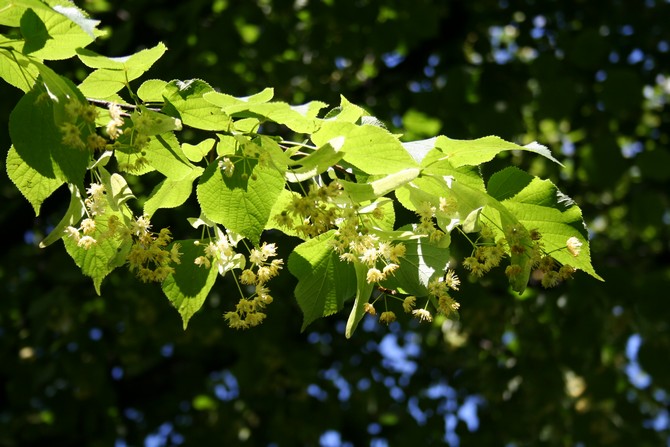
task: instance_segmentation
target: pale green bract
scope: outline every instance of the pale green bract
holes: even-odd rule
[[[100,294],[103,281],[114,269],[127,264],[143,281],[157,281],[182,318],[184,329],[201,307],[221,274],[242,283],[240,302],[225,317],[231,327],[248,328],[261,322],[271,301],[272,278],[286,270],[298,279],[294,294],[303,315],[303,331],[310,323],[352,305],[345,333],[349,338],[366,313],[375,314],[374,303],[400,299],[406,312],[423,302],[413,313],[424,321],[431,321],[428,303],[448,317],[458,317],[453,299],[460,284],[451,268],[460,263],[478,277],[506,258],[511,290],[524,292],[533,271],[540,269],[547,287],[579,270],[601,280],[591,263],[588,238],[580,208],[550,183],[511,166],[494,174],[485,182],[478,167],[502,152],[531,153],[560,164],[547,148],[535,142],[519,145],[492,135],[474,140],[454,140],[442,135],[418,141],[402,141],[362,108],[342,97],[339,105],[331,109],[319,100],[295,106],[275,99],[271,87],[248,97],[233,97],[201,80],[139,80],[168,49],[161,43],[123,58],[106,57],[84,48],[101,35],[97,22],[76,8],[55,1],[7,0],[0,2],[0,24],[13,29],[10,36],[0,35],[0,78],[25,92],[10,116],[9,131],[13,143],[6,160],[8,176],[39,215],[41,204],[65,184],[70,192],[71,202],[61,221],[41,243],[43,247],[63,239],[66,250]],[[155,214],[180,216],[179,208],[190,200],[201,209],[199,218],[189,218],[195,234],[180,234],[176,243],[168,231],[152,227],[151,219]],[[78,86],[54,72],[43,62],[76,57],[91,72]],[[451,232],[459,231],[473,243],[473,255],[464,261],[450,258]],[[281,232],[294,238],[287,261],[276,259],[278,248],[265,242],[266,235]],[[397,228],[394,202],[416,214],[416,222]],[[148,196],[135,195],[130,176],[139,177]],[[198,129],[201,141],[184,141],[183,128]],[[279,129],[277,136],[264,133],[265,128]]]

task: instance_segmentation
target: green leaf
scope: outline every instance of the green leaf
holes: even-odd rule
[[[142,101],[147,102],[155,102],[162,103],[164,100],[162,95],[167,83],[166,81],[154,79],[151,79],[146,81],[141,84],[137,91],[137,95]]]
[[[29,9],[22,15],[20,24],[21,32],[25,40],[25,43],[23,49],[24,54],[32,53],[43,48],[46,44],[47,40],[51,38],[45,25],[33,10]]]
[[[69,226],[73,226],[77,224],[85,214],[85,209],[84,202],[78,188],[75,186],[70,184],[68,185],[71,195],[70,202],[65,214],[58,224],[53,229],[39,244],[40,248],[44,248],[59,240],[65,236],[65,229]]]
[[[194,240],[174,241],[173,245],[179,242],[181,251],[180,263],[173,265],[174,273],[169,275],[162,283],[162,290],[172,304],[177,310],[182,318],[184,331],[190,319],[202,306],[217,278],[218,272],[216,268],[207,268],[198,266],[194,262],[196,258],[203,255],[203,248],[194,244]]]
[[[365,110],[358,106],[348,101],[342,94],[340,97],[340,106],[333,109],[326,115],[326,119],[330,119],[343,122],[356,123],[362,116],[366,115]]]
[[[86,171],[90,156],[88,151],[64,145],[60,128],[65,116],[64,107],[68,97],[77,100],[76,88],[68,81],[62,78],[52,76],[48,79],[42,78],[45,82],[39,82],[32,90],[22,97],[10,115],[9,132],[17,154],[23,162],[42,177],[64,181],[75,184],[81,184]],[[81,137],[84,142],[90,131],[84,127]]]
[[[243,116],[250,114],[257,117],[261,117],[262,121],[269,120],[286,126],[290,129],[298,133],[313,133],[319,126],[319,120],[313,117],[304,115],[303,112],[313,111],[314,105],[295,106],[295,107],[283,102],[270,102],[272,103],[254,104],[248,104],[244,110]],[[234,115],[229,108],[223,108],[224,112]],[[322,108],[326,105],[322,103],[318,104],[323,104]],[[234,106],[237,108],[241,106]]]
[[[130,200],[135,198],[124,177],[117,173],[110,174],[107,170],[100,166],[98,170],[101,176],[102,182],[107,192],[106,196],[113,211],[120,211],[123,204]]]
[[[41,60],[56,60],[67,59],[75,55],[75,50],[85,47],[95,40],[96,36],[105,34],[96,28],[100,21],[88,19],[82,11],[74,6],[56,5],[53,8],[42,2],[34,0],[14,0],[8,3],[2,8],[3,16],[2,22],[8,26],[19,27],[27,40],[28,52],[33,56]],[[37,23],[38,19],[41,25]]]
[[[206,169],[200,180],[197,190],[197,196],[203,212],[208,218],[217,223],[224,225],[227,229],[247,237],[255,244],[259,242],[260,235],[269,220],[271,211],[284,186],[283,174],[276,169],[260,165],[253,159],[240,159],[237,163],[232,177],[227,177],[216,163],[211,163]]]
[[[304,316],[302,331],[311,323],[319,318],[331,315],[341,310],[345,301],[353,296],[355,292],[356,276],[353,266],[345,262],[340,261],[336,252],[332,249],[331,242],[334,231],[330,231],[315,238],[309,240],[297,246],[288,258],[288,270],[299,280],[294,293]]]
[[[152,48],[143,50],[129,56],[113,58],[107,57],[85,49],[77,49],[77,54],[82,62],[90,68],[97,68],[79,86],[80,90],[88,97],[101,98],[106,98],[121,90],[131,81],[138,78],[151,68],[154,63],[162,56],[167,49],[162,42]]]
[[[219,92],[215,92],[213,89],[203,95],[203,98],[211,104],[223,109],[227,109],[229,114],[238,113],[247,110],[248,105],[266,103],[272,99],[274,95],[274,89],[270,88],[267,88],[262,91],[253,95],[245,97],[235,97],[231,95]]]
[[[419,167],[412,157],[404,148],[398,139],[386,130],[377,126],[367,125],[361,126],[346,122],[324,122],[319,131],[312,135],[312,140],[317,146],[321,146],[338,137],[345,138],[341,149],[344,153],[344,160],[362,171],[372,175],[380,175],[389,174],[413,167]],[[374,154],[374,163],[371,163],[370,154]]]
[[[356,294],[354,303],[346,324],[345,335],[346,338],[350,338],[353,334],[358,324],[365,314],[365,306],[369,301],[374,285],[375,284],[367,282],[367,274],[369,267],[363,263],[358,261],[353,261],[356,278]]]
[[[375,199],[383,196],[416,179],[420,173],[420,169],[416,168],[409,168],[383,177],[368,183],[355,183],[341,180],[340,182],[343,186],[345,192],[354,202],[361,202]]]
[[[152,136],[144,150],[146,159],[151,166],[167,177],[173,180],[179,180],[190,176],[196,168],[187,158],[183,152],[176,137],[172,131],[161,135]]]
[[[30,59],[17,51],[10,50],[5,48],[0,48],[0,76],[7,82],[25,92],[31,90],[39,74],[39,70],[35,65],[30,63]],[[5,46],[6,44],[4,36],[0,36],[0,45]]]
[[[52,178],[45,176],[25,162],[12,145],[7,153],[6,168],[8,176],[27,200],[31,203],[37,217],[39,215],[41,204],[57,190],[64,182],[62,179]]]
[[[205,82],[197,79],[186,81],[173,81],[167,84],[163,93],[166,102],[163,111],[169,115],[179,117],[185,125],[199,129],[214,131],[229,131],[232,126],[232,120],[228,115],[221,111],[221,108],[214,105],[203,98],[204,95],[210,92],[214,92],[214,89]]]
[[[405,255],[400,258],[400,268],[394,272],[393,276],[382,282],[383,287],[396,290],[400,290],[405,293],[417,296],[424,296],[428,295],[427,286],[432,279],[443,275],[449,265],[450,253],[449,247],[451,239],[449,233],[445,235],[438,243],[431,242],[425,237],[399,241],[405,245],[406,249]],[[398,229],[413,231],[411,226]]]
[[[489,136],[473,140],[459,140],[451,139],[445,136],[438,136],[434,146],[438,148],[449,158],[450,163],[455,167],[466,165],[471,165],[475,166],[491,160],[499,153],[503,151],[516,150],[522,150],[537,153],[562,166],[562,164],[552,156],[551,152],[546,147],[535,142],[522,146],[506,141],[496,136]]]
[[[192,171],[191,175],[181,179],[175,180],[168,178],[159,183],[150,194],[144,205],[144,214],[151,216],[159,209],[168,208],[174,208],[182,205],[190,196],[193,190],[192,183],[204,171],[199,167]]]
[[[110,274],[116,267],[113,261],[116,258],[117,252],[121,247],[124,241],[119,238],[109,236],[105,234],[108,229],[108,221],[111,216],[115,216],[122,220],[121,213],[108,210],[105,214],[95,217],[96,226],[94,232],[91,236],[98,242],[88,249],[79,246],[72,238],[68,237],[63,238],[66,250],[81,270],[83,274],[92,278],[96,292],[100,295],[100,287],[104,278]]]
[[[511,191],[518,190],[516,194],[502,201],[502,205],[528,229],[537,229],[540,233],[544,250],[550,253],[552,257],[562,264],[568,264],[589,274],[597,279],[603,280],[595,271],[590,260],[590,250],[587,235],[580,208],[560,192],[551,181],[534,178],[528,183],[523,186],[513,180],[514,176],[508,174],[517,168],[507,168],[491,177],[489,183],[500,184],[507,178],[515,186],[507,188]],[[566,242],[571,237],[576,237],[582,244],[581,253],[575,257],[566,248]]]
[[[181,120],[150,110],[143,106],[139,106],[138,110],[134,111],[131,115],[131,120],[133,121],[134,125],[139,127],[142,134],[149,136],[157,135],[163,133],[182,130],[182,125]]]
[[[339,150],[344,140],[340,137],[330,141],[305,157],[295,161],[290,160],[288,164],[293,167],[285,174],[288,181],[296,183],[312,178],[324,172],[330,167],[334,165],[340,161],[345,154]]]
[[[213,138],[208,138],[195,145],[187,143],[182,143],[181,147],[183,152],[188,159],[193,162],[198,162],[204,159],[207,154],[215,148],[216,142]]]
[[[487,191],[491,196],[500,201],[510,198],[518,193],[529,184],[531,183],[534,177],[526,172],[515,167],[508,167],[494,174],[489,180],[487,187]]]

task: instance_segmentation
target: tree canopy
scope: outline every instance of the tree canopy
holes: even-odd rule
[[[346,340],[347,312],[305,323],[294,294],[297,280],[285,275],[272,280],[273,303],[263,324],[249,331],[232,331],[222,317],[237,300],[230,297],[234,282],[218,283],[184,331],[181,317],[156,287],[139,282],[122,269],[105,279],[101,297],[63,249],[37,247],[67,211],[70,193],[63,187],[43,203],[38,217],[6,175],[13,176],[9,157],[3,156],[1,225],[5,239],[0,270],[0,445],[222,445],[396,445],[445,442],[451,445],[657,445],[668,440],[667,334],[668,306],[662,291],[669,281],[668,136],[668,33],[663,25],[670,14],[668,2],[606,2],[454,1],[339,2],[279,1],[107,2],[103,0],[81,4],[107,33],[78,55],[89,68],[102,70],[119,60],[100,61],[96,56],[163,53],[143,79],[199,79],[234,98],[255,94],[270,86],[276,99],[293,105],[319,100],[332,106],[358,104],[409,142],[441,134],[465,141],[494,134],[523,146],[534,141],[547,145],[563,167],[535,154],[504,152],[482,166],[479,174],[490,188],[510,164],[551,181],[578,204],[589,229],[591,260],[604,284],[583,273],[553,289],[543,289],[536,277],[520,296],[512,290],[503,269],[474,282],[460,265],[459,319],[436,319],[428,325],[408,318],[387,326],[366,315],[354,336]],[[11,115],[30,114],[31,107],[15,108],[23,92],[2,83],[2,151],[10,149]],[[92,91],[89,69],[70,59],[47,64],[85,91]],[[307,251],[298,240],[273,233],[281,258]],[[157,208],[151,222],[178,233],[188,227]],[[466,238],[453,236],[450,257],[463,260],[472,250]],[[154,186],[139,177],[128,185],[144,201]],[[39,36],[39,19],[21,18],[21,32]],[[204,129],[190,128],[181,133],[186,144],[201,142]],[[197,202],[188,199],[178,210],[182,216],[197,216]],[[411,221],[415,214],[401,207],[396,210],[397,222]],[[49,39],[32,43],[38,52],[49,45]],[[345,161],[364,171],[363,163],[350,156]],[[30,3],[9,1],[0,8]],[[259,107],[252,113],[271,113]]]

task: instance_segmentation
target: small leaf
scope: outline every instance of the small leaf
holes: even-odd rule
[[[232,126],[232,119],[218,107],[204,99],[202,96],[215,90],[205,82],[197,79],[187,81],[172,81],[165,88],[163,95],[166,102],[163,111],[169,115],[179,117],[185,125],[199,129],[214,131],[229,131]]]
[[[167,49],[162,42],[152,48],[143,50],[129,56],[112,58],[98,54],[92,51],[81,48],[76,50],[81,61],[86,65],[92,68],[96,68],[79,86],[80,90],[88,97],[101,98],[106,98],[121,90],[131,81],[138,78],[151,68],[154,63],[162,56]]]
[[[162,284],[162,290],[172,304],[177,310],[182,318],[184,331],[186,330],[189,320],[202,306],[217,278],[218,272],[216,268],[207,268],[196,265],[194,261],[198,257],[203,255],[203,248],[194,244],[194,240],[174,241],[180,245],[179,250],[181,254],[179,264],[173,264],[174,272],[165,279]]]
[[[65,182],[61,179],[51,178],[42,174],[37,170],[28,165],[20,156],[12,145],[7,155],[6,166],[8,176],[16,186],[22,194],[32,205],[36,215],[39,216],[41,204]]]
[[[216,141],[212,138],[208,138],[195,145],[187,143],[182,143],[181,147],[183,152],[188,159],[192,162],[198,162],[204,159],[207,154],[215,148]]]
[[[597,279],[603,280],[595,271],[590,260],[590,250],[587,235],[580,208],[560,192],[551,181],[535,178],[515,195],[503,201],[502,205],[528,229],[537,229],[540,234],[544,250],[560,263],[570,265],[587,273]],[[566,248],[566,242],[571,237],[576,237],[582,244],[581,251],[578,256],[573,256]]]
[[[146,81],[141,84],[137,91],[137,95],[142,101],[147,102],[153,102],[162,103],[164,99],[163,98],[162,94],[168,82],[161,80],[155,79],[151,79]]]
[[[298,183],[321,174],[341,160],[344,155],[339,149],[338,141],[332,140],[305,157],[290,163],[300,165],[297,167],[292,167],[286,174],[287,180],[294,183]]]

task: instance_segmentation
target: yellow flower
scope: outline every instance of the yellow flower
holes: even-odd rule
[[[364,306],[364,311],[369,314],[374,316],[375,314],[376,316],[376,311],[374,307],[371,303],[366,303]]]
[[[428,310],[424,309],[416,309],[412,311],[412,314],[421,321],[433,322],[432,321],[432,316]]]
[[[554,271],[549,271],[544,273],[544,275],[541,281],[542,286],[546,288],[549,288],[554,287],[560,283],[560,279],[561,279],[558,272]]]
[[[78,241],[78,246],[83,248],[87,250],[97,243],[97,242],[93,237],[89,236],[82,236]]]
[[[374,265],[375,262],[379,254],[377,249],[373,247],[374,248],[368,248],[364,250],[362,256],[360,256],[360,260],[364,263],[368,265]]]
[[[399,265],[394,263],[390,263],[383,268],[383,273],[384,277],[388,276],[388,274],[393,274],[399,267]]]
[[[403,304],[403,308],[406,313],[407,313],[411,312],[414,306],[415,306],[416,298],[415,296],[409,296],[404,299]]]
[[[240,276],[240,282],[243,284],[248,285],[255,284],[257,278],[253,271],[250,269],[245,269]]]
[[[381,281],[385,278],[384,274],[379,270],[375,268],[372,268],[368,270],[367,274],[367,278],[366,278],[368,283],[373,283]]]
[[[400,263],[399,257],[400,258],[404,256],[406,252],[406,248],[404,244],[400,243],[398,243],[391,248],[390,257],[389,255],[390,260],[396,263]]]
[[[87,218],[81,222],[81,228],[84,234],[88,235],[92,234],[95,230],[95,222],[93,219]]]
[[[446,275],[445,282],[448,287],[453,290],[459,290],[460,282],[460,281],[459,277],[455,274],[454,270],[449,269]]]
[[[81,236],[78,229],[72,226],[68,226],[65,230],[66,234],[76,242],[80,241]]]
[[[394,312],[390,311],[387,311],[382,313],[379,319],[380,322],[387,324],[389,324],[396,320],[396,316]]]

